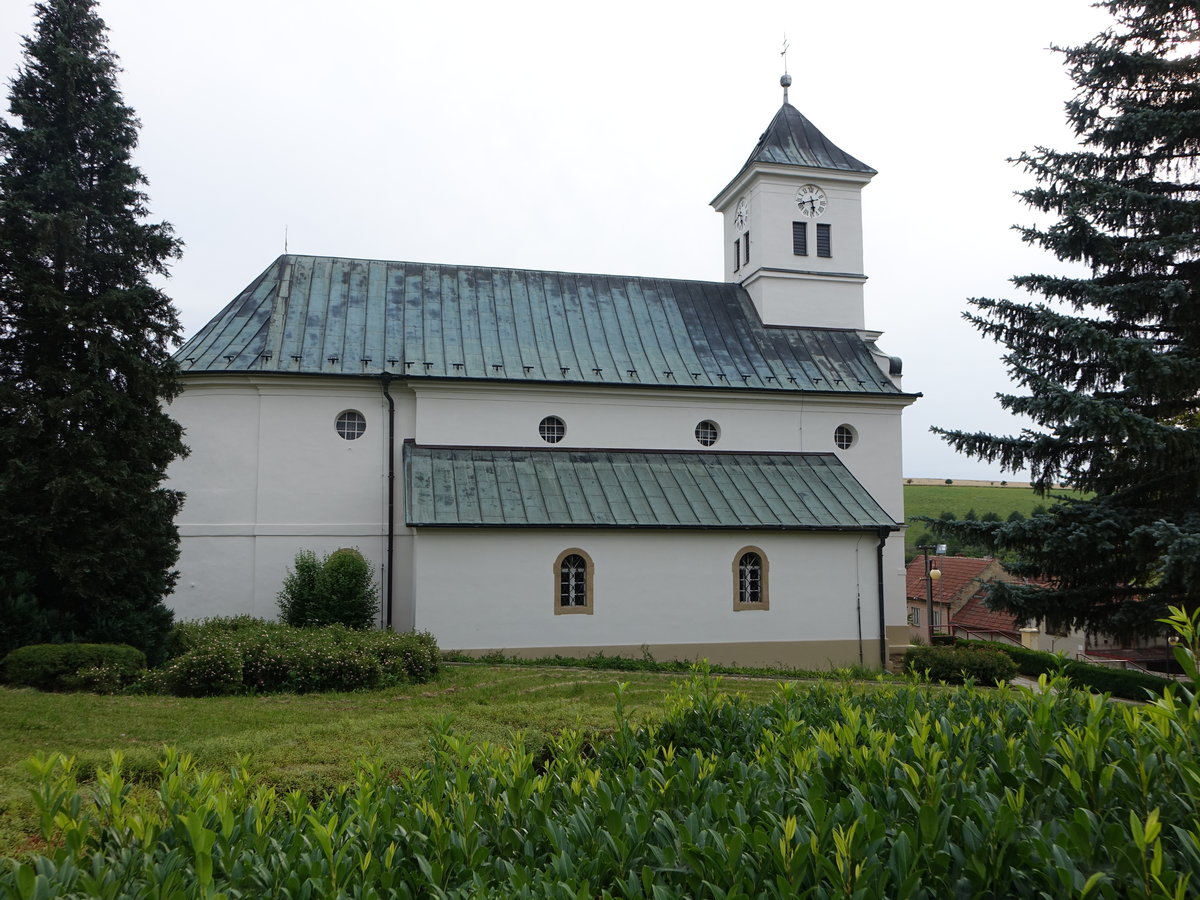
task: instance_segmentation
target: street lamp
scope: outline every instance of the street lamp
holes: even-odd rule
[[[938,545],[920,545],[916,548],[924,552],[924,564],[925,572],[929,645],[932,646],[934,633],[933,626],[933,582],[939,580],[941,576],[941,570],[931,566],[930,551],[943,556],[946,551],[946,545],[940,544]]]

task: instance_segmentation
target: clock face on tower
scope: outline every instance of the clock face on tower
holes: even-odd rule
[[[746,231],[749,225],[749,211],[748,204],[745,198],[741,198],[738,202],[735,213],[734,222],[734,226],[737,232],[742,233]]]
[[[801,213],[810,218],[817,218],[825,211],[827,204],[827,196],[821,188],[813,184],[806,184],[797,189],[796,196],[796,202]]]

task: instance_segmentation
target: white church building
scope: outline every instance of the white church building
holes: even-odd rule
[[[864,323],[861,193],[876,171],[835,146],[785,98],[783,105],[740,170],[711,203],[724,219],[725,281],[693,281],[295,255],[280,256],[178,352],[185,389],[172,406],[192,453],[171,468],[171,487],[185,491],[179,581],[169,602],[181,619],[245,613],[274,618],[282,580],[298,551],[356,547],[375,565],[384,598],[381,626],[430,630],[444,649],[531,655],[604,653],[781,666],[880,665],[907,637],[902,525],[901,411],[918,396],[901,389],[899,360],[884,355]]]

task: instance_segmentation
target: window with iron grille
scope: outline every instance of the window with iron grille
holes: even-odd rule
[[[818,222],[817,227],[817,257],[831,257],[831,225]]]
[[[547,416],[540,421],[539,426],[539,434],[542,439],[549,443],[558,443],[565,437],[565,424],[563,420],[556,416]]]
[[[338,414],[335,421],[335,428],[339,436],[346,440],[355,440],[359,438],[365,433],[366,421],[362,413],[356,410],[347,410]]]
[[[793,222],[793,251],[794,255],[804,256],[808,255],[807,242],[807,222]]]
[[[719,438],[720,434],[719,428],[717,424],[710,420],[704,420],[697,425],[695,429],[695,436],[697,441],[704,446],[711,446],[715,444]]]
[[[593,565],[589,556],[583,551],[577,548],[572,548],[561,553],[555,563],[556,589],[555,614],[574,613],[592,614],[593,606]]]
[[[834,439],[836,447],[843,450],[850,449],[856,443],[856,434],[853,428],[848,425],[843,424],[838,426],[835,430],[834,435]]]
[[[761,549],[756,547],[743,548],[734,558],[734,610],[757,609],[768,609],[767,578],[767,569],[766,558]]]

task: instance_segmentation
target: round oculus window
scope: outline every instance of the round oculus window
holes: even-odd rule
[[[843,424],[838,426],[835,430],[834,435],[834,441],[837,448],[844,450],[853,447],[857,439],[857,434],[851,426]]]
[[[712,446],[718,441],[720,434],[719,426],[714,422],[710,420],[703,420],[695,427],[695,438],[703,446]]]
[[[565,435],[565,424],[563,420],[556,416],[547,416],[540,421],[539,426],[539,434],[542,439],[549,443],[557,443],[561,441]]]
[[[366,429],[366,420],[362,413],[356,410],[347,410],[339,413],[335,421],[335,427],[339,436],[346,440],[356,440],[364,434]]]

